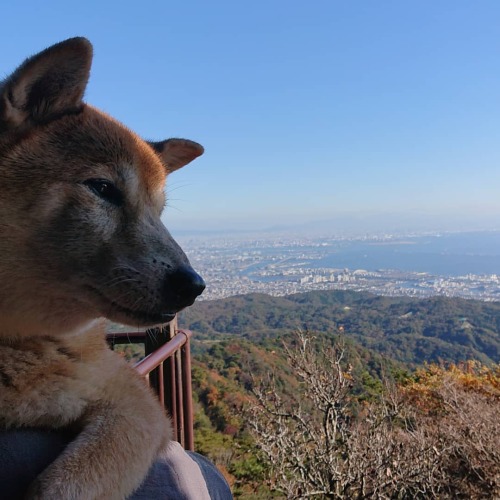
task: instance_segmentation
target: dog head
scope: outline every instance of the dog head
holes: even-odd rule
[[[3,330],[15,335],[49,329],[53,332],[76,328],[88,321],[101,316],[130,325],[145,326],[168,322],[176,312],[193,303],[206,285],[191,267],[186,256],[159,220],[165,203],[165,181],[168,174],[182,167],[203,153],[203,148],[195,142],[178,138],[150,144],[110,117],[82,101],[89,74],[93,49],[86,39],[74,38],[53,46],[27,60],[0,85],[0,314]]]

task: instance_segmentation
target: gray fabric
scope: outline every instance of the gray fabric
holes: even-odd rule
[[[187,452],[193,460],[197,463],[202,473],[206,483],[211,500],[230,500],[233,498],[229,486],[224,477],[216,467],[204,456],[194,452]]]
[[[191,459],[187,452],[181,447],[179,443],[171,442],[167,449],[151,468],[148,476],[143,484],[130,500],[145,500],[153,498],[175,498],[181,500],[211,500],[204,477],[196,462]]]
[[[22,499],[31,481],[40,473],[62,452],[71,439],[70,435],[48,431],[44,432],[32,430],[17,430],[19,431],[0,432],[0,499],[5,500],[15,500]]]
[[[153,500],[157,499],[200,500],[207,498],[211,500],[229,500],[233,498],[228,485],[223,476],[210,461],[198,454],[184,451],[177,443],[173,443],[165,455],[154,463],[141,487],[131,496],[130,500]],[[33,479],[59,455],[72,438],[72,434],[26,429],[28,430],[0,431],[0,500],[20,500]]]

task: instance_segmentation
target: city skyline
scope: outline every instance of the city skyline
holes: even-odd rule
[[[200,300],[214,300],[232,296],[254,293],[282,296],[317,290],[340,290],[367,291],[379,295],[420,297],[443,296],[470,298],[488,301],[500,300],[499,247],[500,232],[479,233],[454,233],[420,236],[414,235],[398,236],[390,234],[378,237],[338,238],[265,237],[241,239],[223,238],[181,240],[193,265],[205,277],[207,288]]]
[[[165,224],[174,230],[231,229],[245,230],[329,224],[366,226],[394,230],[395,226],[424,228],[425,224],[466,230],[494,228],[500,212],[499,182],[500,72],[498,64],[500,4],[489,0],[473,3],[463,1],[358,3],[314,2],[314,6],[292,1],[242,3],[189,1],[181,3],[149,2],[138,8],[136,2],[87,2],[79,4],[48,0],[41,8],[34,0],[4,6],[4,19],[22,19],[22,24],[5,22],[2,32],[3,74],[8,74],[27,55],[65,38],[78,35],[88,36],[96,48],[87,101],[114,116],[146,138],[185,137],[199,141],[207,148],[204,156],[169,179]]]

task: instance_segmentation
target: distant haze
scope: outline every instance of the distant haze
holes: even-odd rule
[[[279,219],[270,214],[267,219],[217,220],[194,220],[183,226],[177,223],[170,227],[174,235],[207,234],[213,233],[231,235],[254,233],[261,233],[270,235],[329,236],[335,235],[342,236],[378,235],[382,233],[397,234],[456,231],[463,232],[500,230],[500,214],[479,214],[474,211],[468,213],[446,214],[438,215],[415,212],[403,213],[346,213],[326,218],[303,220],[293,217]],[[168,218],[164,222],[169,223]]]

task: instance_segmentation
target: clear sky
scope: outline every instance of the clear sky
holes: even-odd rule
[[[206,155],[170,177],[169,204],[164,220],[174,229],[242,228],[300,224],[349,214],[381,218],[412,214],[435,220],[468,215],[468,221],[500,225],[500,2],[476,0],[362,1],[281,0],[229,1],[37,1],[27,0],[2,4],[0,75],[6,75],[27,56],[53,43],[75,35],[87,36],[94,45],[95,57],[86,100],[113,115],[145,137],[157,139],[175,136],[195,139],[206,147]]]

